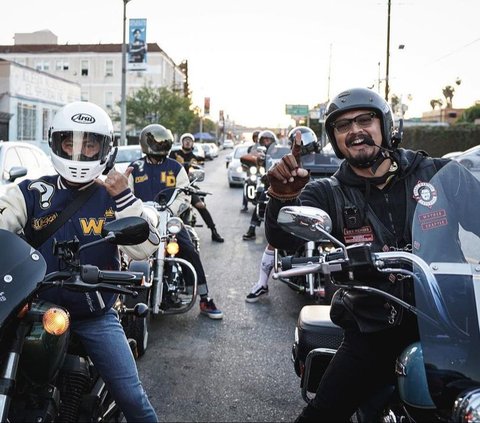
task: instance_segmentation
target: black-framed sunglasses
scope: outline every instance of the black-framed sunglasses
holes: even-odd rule
[[[361,128],[367,128],[372,124],[373,120],[377,115],[373,112],[364,113],[350,119],[340,119],[336,121],[331,123],[331,126],[336,129],[340,133],[344,133],[348,132],[351,128],[354,122]]]

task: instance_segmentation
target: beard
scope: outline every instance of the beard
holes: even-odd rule
[[[364,134],[360,136],[355,135],[347,139],[345,143],[348,153],[344,155],[347,162],[352,166],[360,168],[367,168],[372,166],[381,155],[382,153],[381,149],[377,146],[374,141],[370,136]],[[375,147],[371,149],[364,149],[356,152],[355,156],[351,155],[349,148],[354,145],[356,146],[360,145],[371,146]],[[361,139],[362,140],[359,144],[358,141]]]

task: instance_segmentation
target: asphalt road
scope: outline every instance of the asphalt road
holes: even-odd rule
[[[151,321],[149,346],[146,353],[138,362],[141,379],[161,422],[292,422],[305,404],[301,398],[299,380],[294,371],[290,356],[296,320],[301,307],[310,301],[279,282],[271,279],[269,296],[256,303],[245,303],[245,296],[258,277],[260,260],[266,243],[263,225],[257,229],[257,238],[253,241],[242,241],[242,235],[248,228],[251,214],[240,213],[242,189],[229,188],[226,174],[225,157],[231,150],[221,151],[219,157],[205,165],[206,177],[199,187],[214,194],[205,199],[219,231],[225,239],[224,243],[212,243],[210,231],[205,227],[197,228],[201,241],[201,256],[207,276],[210,294],[224,313],[223,320],[215,321],[199,314],[198,304],[183,315],[159,316]]]

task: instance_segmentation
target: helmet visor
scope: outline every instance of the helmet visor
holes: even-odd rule
[[[61,131],[52,133],[51,140],[51,147],[54,154],[65,159],[76,161],[104,161],[111,148],[112,140],[110,136],[90,132],[78,131]]]

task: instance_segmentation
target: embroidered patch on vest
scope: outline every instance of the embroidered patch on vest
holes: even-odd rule
[[[345,243],[350,244],[364,242],[372,242],[374,238],[373,233],[372,227],[368,225],[355,229],[350,229],[344,228],[343,232]]]
[[[445,209],[433,211],[432,212],[419,215],[418,218],[420,222],[420,226],[422,230],[429,230],[434,229],[438,227],[448,225],[447,215]]]
[[[437,193],[435,188],[432,184],[425,182],[418,182],[413,189],[413,198],[420,204],[427,207],[431,207],[437,200]]]

